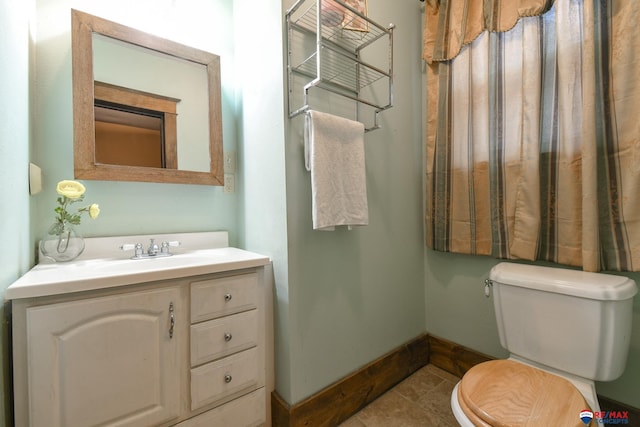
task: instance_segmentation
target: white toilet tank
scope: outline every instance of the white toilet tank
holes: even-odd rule
[[[634,281],[623,276],[511,263],[500,263],[491,270],[490,279],[493,283],[494,305],[501,345],[514,355],[566,372],[588,379],[599,381],[610,381],[619,377],[625,369],[631,333],[633,297],[638,291]]]

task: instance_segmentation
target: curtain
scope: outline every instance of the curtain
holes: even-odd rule
[[[428,62],[449,60],[458,55],[462,46],[470,43],[486,30],[494,32],[502,32],[513,28],[521,17],[540,15],[551,7],[553,0],[427,0],[425,7],[424,46],[424,59]]]
[[[426,243],[433,249],[458,253],[486,255],[507,259],[545,260],[593,271],[606,270],[637,271],[640,267],[640,116],[640,42],[636,30],[639,12],[633,2],[597,0],[556,0],[550,10],[548,2],[534,1],[533,9],[524,7],[525,0],[515,2],[518,13],[486,13],[486,5],[500,2],[482,2],[484,28],[478,35],[457,31],[449,38],[442,36],[445,30],[468,26],[451,24],[453,2],[428,3],[425,20],[425,59],[427,63],[427,162]],[[510,16],[506,24],[496,27],[487,16]],[[459,52],[449,46],[451,38],[461,42]],[[479,13],[468,10],[458,16],[463,20]],[[544,15],[530,17],[534,10]]]

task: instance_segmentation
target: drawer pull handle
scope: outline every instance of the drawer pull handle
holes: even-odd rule
[[[231,341],[232,337],[232,334],[230,333],[225,333],[224,336],[224,340],[227,342]]]
[[[232,376],[230,374],[226,374],[224,378],[225,383],[230,383],[232,380]]]
[[[171,301],[169,308],[170,325],[169,332],[169,338],[171,339],[173,338],[175,321],[174,312],[174,306],[172,302]]]
[[[233,296],[229,293],[227,293],[224,298],[226,302],[231,301],[232,297]]]

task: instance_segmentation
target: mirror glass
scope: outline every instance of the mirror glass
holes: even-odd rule
[[[72,9],[73,94],[74,104],[74,166],[76,178],[87,179],[185,183],[223,185],[220,86],[220,61],[217,55],[186,46]]]

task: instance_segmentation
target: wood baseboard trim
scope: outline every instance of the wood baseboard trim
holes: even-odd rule
[[[374,361],[305,400],[292,406],[285,401],[274,391],[271,398],[272,416],[272,427],[334,426],[339,424],[347,419],[388,390],[406,378],[429,362],[429,339],[427,334],[423,334]]]
[[[494,358],[450,341],[430,335],[428,337],[430,351],[429,352],[429,363],[461,378],[472,366]],[[640,425],[640,409],[638,409],[602,396],[598,395],[598,399],[601,407],[601,411],[606,411],[627,412],[629,419],[629,425]]]
[[[471,367],[494,358],[448,340],[428,334],[424,334],[401,346],[298,404],[290,405],[274,391],[271,396],[272,427],[280,427],[335,426],[346,420],[385,392],[428,363],[459,377],[463,376]],[[640,425],[640,409],[598,395],[602,411],[627,411],[629,418],[629,425]]]
[[[454,375],[461,378],[469,369],[477,364],[494,359],[494,358],[448,340],[431,335],[428,336],[430,352],[429,363]]]
[[[598,395],[598,399],[601,407],[601,411],[613,411],[624,414],[626,411],[628,418],[628,426],[640,426],[640,409],[632,407],[623,403],[621,403],[603,396]]]

